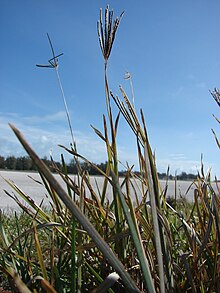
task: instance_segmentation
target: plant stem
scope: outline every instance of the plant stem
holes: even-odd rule
[[[55,67],[56,74],[58,81],[62,96],[64,104],[66,114],[68,122],[70,132],[71,136],[74,149],[75,149],[76,144],[75,141],[73,134],[72,125],[71,126],[71,121],[69,113],[67,104],[66,100],[65,95],[61,81],[58,69],[58,66]]]

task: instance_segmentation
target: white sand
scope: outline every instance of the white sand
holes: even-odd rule
[[[35,201],[39,204],[44,198],[44,204],[48,203],[47,195],[47,191],[45,187],[41,184],[34,181],[35,180],[42,182],[40,177],[38,173],[34,172],[5,171],[1,169],[0,174],[0,208],[3,209],[13,209],[17,207],[17,204],[9,196],[5,194],[4,189],[8,191],[11,194],[16,194],[20,198],[18,194],[14,191],[4,179],[10,180],[14,182],[20,189],[28,195]],[[183,195],[184,197],[187,190],[190,185],[190,182],[184,181],[178,181],[177,196]],[[97,192],[97,190],[95,183],[95,179],[97,182],[99,187],[102,187],[103,181],[103,177],[93,176],[95,177],[91,177],[91,184]],[[174,181],[170,181],[168,187],[168,193],[171,197],[174,195],[175,185]],[[187,195],[187,199],[193,200],[194,187],[192,187]],[[107,191],[108,199],[112,199],[112,193],[110,185]],[[60,175],[55,175],[55,176],[65,189],[65,184],[59,176]],[[161,180],[161,186],[163,189],[165,185],[165,181]],[[89,197],[89,193],[87,189],[87,197]],[[74,178],[74,176],[71,177]]]

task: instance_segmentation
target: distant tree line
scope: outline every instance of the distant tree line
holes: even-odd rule
[[[159,179],[164,180],[168,179],[170,180],[174,180],[174,179],[187,181],[188,180],[195,180],[197,177],[197,175],[190,173],[182,172],[178,175],[174,175],[176,176],[170,174],[168,175],[165,173],[158,173],[158,175]]]
[[[0,156],[0,169],[7,170],[29,171],[36,171],[37,169],[32,160],[29,156],[20,156],[22,157],[9,156],[6,158],[2,156]],[[84,162],[79,162],[80,166],[82,170],[87,171],[91,175],[98,175],[99,173],[95,167],[88,163]],[[55,166],[59,168],[63,168],[62,167],[61,163],[56,161],[52,161],[46,157],[45,156],[42,160],[50,169],[51,171],[55,171]],[[77,174],[78,170],[75,160],[71,160],[67,165],[66,163],[67,172],[73,174]],[[100,169],[105,172],[107,166],[107,162],[103,163],[97,164],[93,164]]]
[[[0,156],[0,169],[9,170],[28,171],[36,171],[37,169],[32,160],[29,156],[20,156],[22,157],[9,156],[6,158],[2,156]],[[46,164],[48,167],[51,163],[52,162],[45,157],[42,159]]]
[[[0,156],[0,169],[7,170],[30,171],[36,171],[37,169],[32,160],[29,156],[20,156],[22,157],[9,156],[6,158],[2,156]],[[86,171],[91,175],[100,175],[99,171],[96,169],[98,168],[105,172],[107,167],[107,162],[98,164],[93,163],[94,166],[88,163],[84,162],[79,162],[80,166],[82,170]],[[196,179],[197,175],[191,173],[187,174],[186,172],[182,172],[181,174],[175,176],[171,175],[167,175],[166,173],[158,173],[158,178],[161,179],[167,179],[172,180],[176,178],[178,180],[191,180]],[[71,160],[67,165],[66,163],[67,172],[71,174],[77,174],[78,170],[75,160]],[[42,158],[42,159],[46,165],[50,168],[51,171],[55,171],[54,164],[55,164],[58,168],[62,168],[62,166],[60,162],[55,162],[52,164],[51,160],[46,157]],[[125,176],[126,172],[127,171],[120,171],[119,174],[121,176]],[[138,172],[134,172],[137,174],[138,176]]]

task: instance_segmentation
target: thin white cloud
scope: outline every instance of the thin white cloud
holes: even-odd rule
[[[46,122],[47,123],[53,122],[66,121],[66,115],[65,111],[59,111],[59,112],[48,115],[42,116],[44,117],[40,116],[25,117],[22,119],[28,123],[33,124],[42,123]]]
[[[46,156],[49,157],[51,153],[55,160],[60,160],[60,155],[62,152],[68,161],[71,157],[64,149],[57,145],[62,145],[66,147],[70,147],[71,139],[70,131],[68,129],[65,124],[61,125],[60,120],[63,116],[63,114],[59,112],[52,115],[48,115],[41,117],[34,116],[28,117],[20,117],[19,115],[11,113],[4,114],[0,113],[0,145],[1,155],[6,157],[10,155],[20,156],[26,154],[22,147],[8,125],[9,122],[15,125],[23,134],[26,139],[41,158],[42,157]],[[83,133],[80,131],[73,129],[74,136],[77,146],[77,151],[89,160],[93,162],[105,162],[107,159],[107,155],[105,143],[94,133],[92,129],[88,129],[88,133]],[[130,148],[131,145],[127,146],[118,145],[118,157],[122,164],[120,164],[119,168],[124,170],[127,161],[131,167],[134,163],[136,171],[138,167],[137,153],[135,148]],[[50,123],[50,121],[53,121],[53,127],[47,127]],[[44,121],[44,123],[40,122]]]
[[[13,133],[8,125],[8,122],[13,123],[23,134],[27,140],[40,157],[46,156],[49,157],[51,153],[55,160],[59,160],[62,152],[68,162],[71,157],[64,149],[57,146],[62,145],[68,147],[70,146],[71,138],[70,133],[67,127],[60,125],[60,118],[62,121],[63,114],[59,112],[52,115],[41,117],[45,123],[37,123],[37,119],[35,115],[35,125],[27,123],[27,121],[31,121],[32,117],[20,117],[17,115],[9,113],[9,114],[0,114],[0,155],[7,157],[10,155],[20,156],[26,154],[24,150]],[[103,162],[107,160],[105,144],[99,137],[95,135],[91,129],[88,129],[88,133],[83,133],[77,130],[73,129],[74,135],[77,145],[77,151],[88,159],[93,162]],[[170,165],[170,173],[174,174],[177,170],[177,174],[183,171],[190,173],[196,173],[201,168],[201,164],[200,160],[194,160],[188,159],[184,153],[172,153],[167,155],[167,157],[156,157],[158,172],[165,172]],[[118,158],[125,165],[127,161],[131,167],[134,163],[135,167],[135,170],[138,170],[138,160],[137,151],[135,145],[130,144],[128,145],[118,145]],[[211,166],[218,170],[217,166],[213,166],[207,162],[203,162],[208,169]],[[53,120],[53,127],[47,128],[49,122]],[[124,167],[120,165],[120,169],[124,169]]]
[[[170,161],[171,160],[175,160],[173,161],[178,160],[183,159],[181,160],[185,159],[185,154],[181,153],[172,153],[174,154],[169,154]]]
[[[2,157],[3,156],[13,155],[18,156],[26,154],[8,125],[9,122],[15,125],[23,134],[27,140],[41,157],[44,156],[49,156],[52,150],[53,155],[56,160],[60,158],[60,154],[66,152],[57,145],[70,146],[71,138],[69,130],[60,124],[60,120],[64,120],[65,117],[61,111],[52,115],[47,115],[43,117],[19,117],[18,115],[10,113],[8,114],[0,114],[0,148]],[[104,143],[101,142],[98,137],[94,137],[91,130],[91,134],[86,134],[76,130],[76,131],[73,130],[78,150],[82,154],[90,160],[101,162],[106,160]],[[52,129],[47,127],[52,120],[54,122]]]
[[[18,122],[22,121],[22,123],[26,123],[31,125],[45,123],[65,121],[66,119],[66,115],[65,111],[58,111],[60,112],[50,114],[43,116],[39,116],[35,115],[31,116],[24,116],[20,117],[18,114],[14,113],[1,113],[0,111],[0,122],[5,122],[5,119],[9,119],[10,121],[14,121]]]
[[[170,170],[170,174],[175,174],[175,173],[179,174],[182,172],[192,173],[196,174],[201,168],[201,162],[197,160],[190,160],[183,157],[171,157],[170,155],[168,159],[159,159],[157,162],[157,164],[158,170],[162,170],[165,173],[169,165]]]
[[[182,172],[192,173],[194,174],[201,173],[201,168],[203,163],[204,172],[207,173],[211,168],[212,172],[211,173],[213,177],[215,176],[219,177],[219,174],[215,173],[219,170],[218,164],[216,162],[212,163],[205,157],[203,157],[202,162],[200,158],[196,160],[190,159],[187,155],[179,153],[175,154],[174,153],[169,155],[168,154],[167,158],[159,158],[157,161],[157,167],[160,172],[166,172],[169,165],[170,170],[170,174],[175,174],[175,173],[179,174]]]

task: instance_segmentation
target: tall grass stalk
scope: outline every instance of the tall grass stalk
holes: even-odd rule
[[[104,59],[104,73],[105,89],[106,103],[107,113],[110,125],[111,137],[111,144],[109,144],[107,133],[107,128],[105,118],[104,119],[104,124],[106,140],[106,146],[108,150],[108,160],[111,171],[115,173],[116,176],[118,176],[118,158],[116,142],[116,135],[119,116],[116,119],[115,124],[113,121],[112,111],[110,101],[110,95],[108,77],[108,72],[107,74],[108,66],[108,62],[111,52],[117,30],[124,12],[121,13],[120,17],[118,17],[114,20],[113,18],[114,14],[112,10],[109,9],[108,5],[105,10],[104,17],[104,25],[102,18],[102,9],[100,9],[100,17],[97,25],[98,31],[99,40],[101,49]],[[114,204],[116,220],[116,230],[119,234],[122,230],[123,215],[117,191],[113,185],[113,190]],[[123,257],[124,253],[123,249],[120,249],[124,246],[122,242],[116,249],[119,255]]]
[[[164,247],[165,245],[165,239],[163,231],[159,226],[158,220],[157,209],[161,210],[160,209],[159,184],[158,182],[156,169],[150,146],[148,139],[144,120],[142,111],[141,113],[144,129],[142,129],[137,117],[135,111],[122,87],[121,86],[121,91],[128,109],[126,107],[124,103],[120,101],[118,97],[115,98],[113,94],[112,95],[113,98],[121,112],[135,134],[137,138],[138,143],[140,142],[144,149],[144,156],[142,160],[141,149],[139,147],[139,154],[141,165],[144,163],[143,167],[144,173],[146,176],[146,181],[148,186],[151,205],[152,216],[154,229],[154,233],[156,242],[156,248],[159,267],[160,285],[160,291],[165,293],[165,286],[163,256],[166,252],[162,250],[161,241],[161,237],[163,237]]]
[[[56,74],[58,82],[60,88],[61,94],[63,101],[66,114],[69,128],[72,140],[73,145],[74,149],[76,147],[75,140],[73,134],[72,125],[70,116],[69,112],[65,95],[61,80],[58,69],[58,57],[64,54],[61,54],[57,56],[55,56],[54,48],[53,47],[49,34],[47,33],[48,40],[50,45],[53,57],[48,61],[50,63],[50,67],[54,69],[56,72]],[[40,67],[44,67],[46,66],[36,65]]]
[[[58,81],[61,92],[61,93],[63,100],[66,114],[68,122],[69,127],[72,140],[74,149],[76,149],[76,142],[74,138],[72,127],[70,116],[67,104],[65,95],[61,81],[58,69],[58,66],[55,67],[56,74]]]

